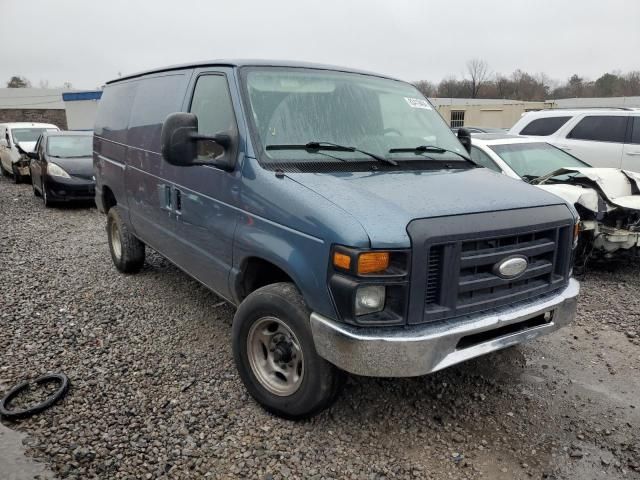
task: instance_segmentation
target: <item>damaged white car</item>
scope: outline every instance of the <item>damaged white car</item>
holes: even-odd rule
[[[614,168],[594,168],[564,151],[538,139],[506,135],[481,134],[472,136],[471,157],[479,164],[514,178],[521,179],[557,195],[572,203],[581,216],[579,256],[584,260],[597,255],[609,258],[615,253],[629,253],[637,256],[640,245],[640,173]]]

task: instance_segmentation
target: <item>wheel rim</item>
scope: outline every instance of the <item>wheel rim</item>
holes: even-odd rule
[[[252,325],[247,338],[247,354],[252,371],[262,386],[274,395],[281,396],[289,396],[296,392],[301,385],[304,375],[304,359],[300,343],[295,335],[283,321],[275,317],[263,317]]]
[[[119,230],[117,223],[113,221],[110,226],[110,233],[112,249],[115,256],[118,260],[121,258],[122,253],[122,249],[120,237]]]

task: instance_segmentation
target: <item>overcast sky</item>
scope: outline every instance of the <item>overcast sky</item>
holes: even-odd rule
[[[75,88],[94,88],[117,76],[163,65],[218,58],[258,58],[304,60],[359,68],[387,74],[411,81],[422,79],[437,81],[448,75],[462,76],[467,59],[480,58],[487,60],[492,72],[509,73],[518,68],[533,73],[543,72],[557,80],[563,80],[575,73],[594,79],[604,72],[640,70],[640,1],[630,0],[303,0],[2,0],[0,36],[0,80],[3,84],[12,74],[24,75],[37,87],[40,80],[48,80],[51,87],[71,82]]]

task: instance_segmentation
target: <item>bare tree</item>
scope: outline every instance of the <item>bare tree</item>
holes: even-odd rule
[[[414,83],[415,87],[426,97],[434,97],[437,92],[437,87],[433,83],[426,80],[421,80]]]
[[[477,97],[483,84],[489,79],[489,68],[486,61],[479,59],[473,59],[468,61],[466,65],[468,73],[470,77],[469,83],[471,96],[473,98]]]
[[[31,83],[26,77],[22,76],[15,75],[11,77],[11,78],[7,83],[7,88],[27,88],[31,87]]]

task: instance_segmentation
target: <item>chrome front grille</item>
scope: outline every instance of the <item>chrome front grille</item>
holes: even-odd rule
[[[559,226],[553,228],[539,229],[481,238],[461,239],[441,244],[433,244],[429,246],[423,321],[432,321],[454,317],[502,306],[548,293],[564,285],[568,278],[568,264],[571,252],[565,247],[570,244],[571,227]],[[524,256],[528,262],[526,270],[519,276],[513,279],[505,279],[494,272],[495,264],[512,256]]]

